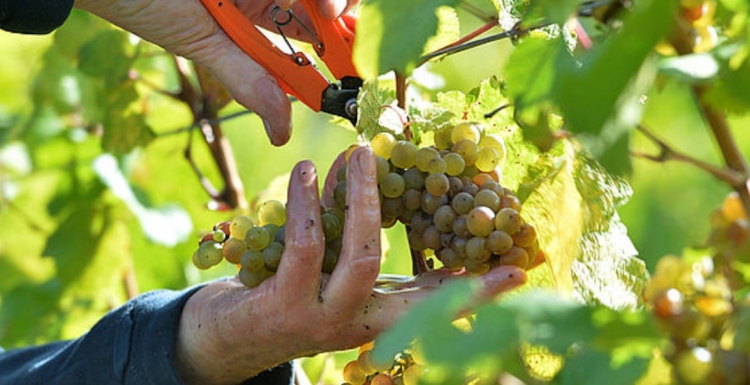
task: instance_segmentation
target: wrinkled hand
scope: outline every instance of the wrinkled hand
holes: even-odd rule
[[[188,384],[225,384],[238,383],[274,366],[298,357],[314,355],[321,352],[352,348],[374,339],[377,334],[392,324],[408,307],[424,298],[435,288],[461,274],[444,270],[432,271],[404,285],[411,290],[373,290],[379,273],[381,252],[380,237],[380,213],[374,156],[370,148],[360,148],[352,154],[347,172],[347,208],[342,251],[337,265],[331,276],[320,273],[325,245],[321,226],[317,176],[314,166],[306,160],[296,165],[291,177],[288,195],[285,250],[276,274],[250,290],[235,278],[210,284],[197,292],[189,299],[182,313],[177,344],[177,367]],[[506,266],[497,268],[482,276],[479,297],[490,297],[523,284],[527,276],[520,268]]]
[[[93,13],[177,55],[186,57],[209,70],[228,90],[240,104],[257,113],[262,119],[269,138],[274,145],[286,144],[291,134],[291,103],[276,81],[265,69],[253,61],[232,42],[198,0],[76,0],[76,7]],[[276,5],[286,9],[291,7],[304,21],[306,16],[303,9],[293,0],[236,0],[236,4],[254,24],[275,31],[270,13]],[[319,11],[325,17],[331,19],[338,17],[356,4],[359,0],[319,0]],[[289,37],[305,40],[310,38],[299,28],[293,28],[290,24]]]

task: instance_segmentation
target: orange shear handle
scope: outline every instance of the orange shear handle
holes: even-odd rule
[[[275,77],[281,87],[286,93],[295,97],[315,111],[320,111],[323,104],[323,93],[331,84],[303,53],[289,54],[282,51],[251,23],[243,13],[237,8],[232,0],[201,0],[203,4],[229,37],[250,57]],[[351,55],[354,37],[353,31],[340,19],[333,21],[325,20],[320,17],[314,0],[300,0],[313,23],[315,28],[314,34],[319,44],[313,44],[318,56],[325,61],[331,73],[339,79],[346,76],[356,77],[357,73],[352,63]]]

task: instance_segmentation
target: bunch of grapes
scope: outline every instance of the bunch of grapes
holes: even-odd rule
[[[750,297],[738,298],[733,294],[739,287],[733,284],[735,273],[730,262],[736,258],[747,259],[747,242],[750,236],[747,217],[737,194],[730,194],[711,217],[713,227],[709,242],[715,251],[712,257],[707,256],[692,264],[677,256],[665,256],[658,261],[654,275],[645,289],[644,296],[651,308],[657,324],[669,337],[669,345],[665,351],[665,356],[672,365],[675,381],[680,384],[746,384],[750,382]]]
[[[213,231],[205,235],[201,240],[198,248],[193,255],[193,264],[200,269],[207,269],[219,263],[224,259],[228,262],[240,266],[238,277],[245,286],[253,288],[274,274],[279,265],[284,248],[285,236],[285,205],[277,200],[270,200],[260,206],[257,225],[249,216],[239,215],[229,221],[215,225]],[[331,273],[337,262],[341,247],[341,238],[344,214],[341,210],[334,208],[322,209],[321,217],[326,241],[326,251],[321,271]]]
[[[410,141],[398,140],[390,133],[379,133],[370,141],[377,160],[377,174],[383,228],[391,227],[398,221],[407,227],[410,249],[422,253],[432,252],[445,267],[455,270],[465,268],[469,273],[482,274],[497,265],[514,265],[525,269],[536,264],[543,258],[534,227],[523,220],[520,214],[521,203],[513,192],[499,183],[500,175],[499,166],[505,154],[504,141],[499,136],[488,134],[477,123],[463,123],[435,132],[435,145],[419,148]],[[231,263],[241,265],[239,276],[244,285],[253,288],[275,273],[284,250],[284,205],[276,201],[268,201],[259,209],[257,226],[249,217],[239,216],[228,222],[218,224],[213,231],[202,239],[193,259],[197,268],[207,268],[218,263],[224,258]],[[335,207],[321,208],[321,219],[326,245],[322,272],[331,273],[336,265],[341,248],[346,205],[346,167],[341,167],[337,174],[337,184],[333,191]]]
[[[521,203],[512,190],[501,186],[499,166],[505,156],[505,144],[501,137],[485,133],[479,124],[466,122],[435,132],[435,145],[419,148],[410,141],[398,140],[390,133],[381,133],[374,136],[370,144],[377,158],[377,177],[381,198],[382,227],[387,228],[400,221],[407,228],[409,245],[413,251],[433,253],[445,267],[455,270],[465,268],[469,273],[483,274],[496,265],[513,265],[526,269],[542,257],[534,227],[523,220],[520,213]],[[341,209],[345,206],[346,179],[341,177],[334,191],[334,199]]]
[[[347,363],[344,367],[343,371],[344,385],[416,385],[426,368],[417,349],[411,349],[399,354],[392,362],[385,365],[379,365],[371,360],[370,354],[373,347],[373,342],[360,346],[357,358]]]

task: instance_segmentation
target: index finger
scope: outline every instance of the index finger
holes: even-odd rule
[[[363,147],[354,151],[350,157],[347,173],[347,199],[346,216],[341,255],[325,292],[325,297],[329,304],[340,311],[356,311],[369,297],[379,272],[381,255],[380,238],[381,214],[375,167],[375,157],[370,148]]]

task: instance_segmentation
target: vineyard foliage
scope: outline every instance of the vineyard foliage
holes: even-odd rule
[[[105,313],[138,293],[161,288],[178,289],[237,272],[232,266],[198,272],[190,262],[197,240],[216,223],[244,213],[253,216],[259,203],[269,199],[285,200],[285,180],[297,160],[312,159],[322,174],[340,152],[383,131],[409,136],[420,146],[432,145],[435,131],[461,121],[481,121],[487,131],[504,137],[507,147],[501,182],[523,201],[523,217],[535,227],[548,262],[530,271],[527,287],[496,302],[480,305],[464,325],[453,320],[474,288],[472,281],[453,283],[413,309],[375,343],[374,357],[387,361],[414,343],[420,347],[430,368],[423,378],[424,383],[462,383],[467,378],[493,378],[508,373],[527,383],[590,384],[669,383],[673,378],[664,356],[667,337],[656,326],[642,295],[660,257],[674,253],[691,262],[711,254],[709,214],[749,176],[741,150],[750,151],[750,137],[741,131],[750,107],[750,3],[743,0],[644,0],[624,1],[538,0],[362,0],[353,59],[365,82],[359,98],[359,120],[356,127],[294,105],[295,131],[289,144],[279,149],[269,144],[258,117],[241,110],[205,71],[87,13],[74,10],[67,22],[51,36],[30,37],[2,34],[0,89],[0,316],[0,345],[9,348],[80,336]],[[410,274],[411,263],[404,228],[397,226],[384,232],[383,273]],[[750,273],[747,256],[732,264],[734,298],[744,297]],[[309,376],[331,382],[341,381],[319,356],[304,360]],[[498,38],[467,48],[462,38],[475,31]],[[410,84],[403,99],[394,72]]]

